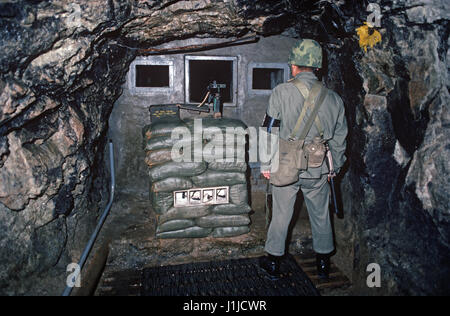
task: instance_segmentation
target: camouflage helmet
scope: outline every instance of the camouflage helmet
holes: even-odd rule
[[[297,41],[292,48],[291,53],[289,57],[289,64],[308,67],[318,68],[322,68],[322,49],[320,45],[316,41],[309,39],[303,39]]]

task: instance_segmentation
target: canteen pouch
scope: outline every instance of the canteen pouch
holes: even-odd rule
[[[307,162],[307,168],[317,168],[321,166],[323,162],[325,157],[326,151],[325,145],[320,137],[315,137],[312,143],[306,144],[304,148],[306,158]]]

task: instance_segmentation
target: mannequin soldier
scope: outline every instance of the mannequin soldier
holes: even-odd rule
[[[313,240],[313,248],[316,254],[317,266],[319,277],[323,279],[328,278],[329,268],[329,258],[334,249],[329,210],[329,201],[330,187],[328,183],[329,171],[325,159],[320,167],[310,168],[300,173],[298,182],[285,186],[272,186],[273,205],[272,218],[268,231],[265,249],[269,256],[260,257],[260,266],[271,279],[278,279],[280,261],[285,252],[285,245],[288,227],[292,217],[298,189],[302,190],[310,220]],[[269,134],[273,126],[279,126],[279,136],[286,141],[294,129],[310,90],[318,80],[314,72],[322,67],[322,50],[319,44],[313,40],[305,39],[295,42],[289,58],[289,62],[293,79],[274,88],[271,95],[263,126],[267,127]],[[321,88],[327,90],[314,124],[305,138],[305,144],[311,143],[314,138],[322,135],[323,142],[327,142],[332,155],[335,171],[342,167],[346,159],[344,154],[346,147],[347,126],[344,111],[343,101],[336,93],[328,89]],[[261,171],[265,178],[270,179],[270,167],[262,166]],[[304,125],[311,113],[311,109],[306,111],[302,124]],[[294,84],[296,80],[301,84]]]

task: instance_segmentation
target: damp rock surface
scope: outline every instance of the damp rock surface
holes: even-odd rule
[[[108,118],[137,48],[147,48],[174,40],[195,37],[232,37],[254,32],[263,35],[282,33],[292,37],[312,37],[321,42],[326,52],[325,83],[343,97],[350,130],[347,154],[350,163],[343,170],[340,187],[344,217],[335,220],[337,251],[335,258],[362,294],[448,294],[450,227],[448,177],[450,173],[449,157],[448,30],[449,1],[372,1],[380,5],[382,41],[366,52],[359,47],[355,29],[363,24],[369,14],[362,2],[346,1],[269,1],[265,0],[131,1],[43,1],[0,1],[0,262],[0,294],[60,294],[65,286],[67,264],[77,260],[109,196],[105,149]],[[382,288],[366,287],[367,265],[374,262],[380,265],[382,273]]]
[[[328,47],[328,74],[325,81],[343,97],[350,130],[348,144],[349,162],[340,180],[340,188],[342,200],[343,218],[335,220],[337,250],[335,259],[351,278],[360,294],[399,294],[404,295],[445,294],[450,292],[448,282],[450,253],[449,188],[446,178],[450,171],[449,156],[449,141],[448,44],[448,4],[438,1],[425,3],[412,1],[380,2],[382,13],[380,32],[383,40],[365,53],[355,41],[342,37],[339,48]],[[367,268],[370,263],[376,263],[381,267],[381,288],[370,288],[366,286]]]

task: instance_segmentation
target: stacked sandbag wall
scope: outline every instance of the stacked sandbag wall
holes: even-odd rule
[[[156,215],[157,222],[156,233],[156,238],[197,238],[210,236],[217,237],[231,237],[248,233],[250,222],[249,213],[252,209],[249,207],[245,155],[237,154],[238,144],[245,144],[245,136],[241,132],[246,130],[246,125],[239,120],[206,118],[201,120],[201,129],[197,129],[199,121],[175,119],[157,121],[145,127],[143,131],[144,147],[146,154],[145,161],[149,168],[150,192],[150,197],[152,208]],[[187,206],[175,207],[173,193],[175,191],[199,188],[219,187],[220,186],[229,186],[229,202],[225,204]],[[214,137],[217,131],[222,132],[224,142],[223,147],[223,158],[232,158],[225,161],[218,160],[214,150],[207,150],[207,146],[217,150],[222,139]],[[174,144],[180,154],[185,149],[190,151],[190,161],[173,161],[172,150]],[[182,139],[172,137],[172,133],[177,127],[189,132],[191,137]],[[199,157],[199,147],[203,154],[201,160],[195,159]]]

